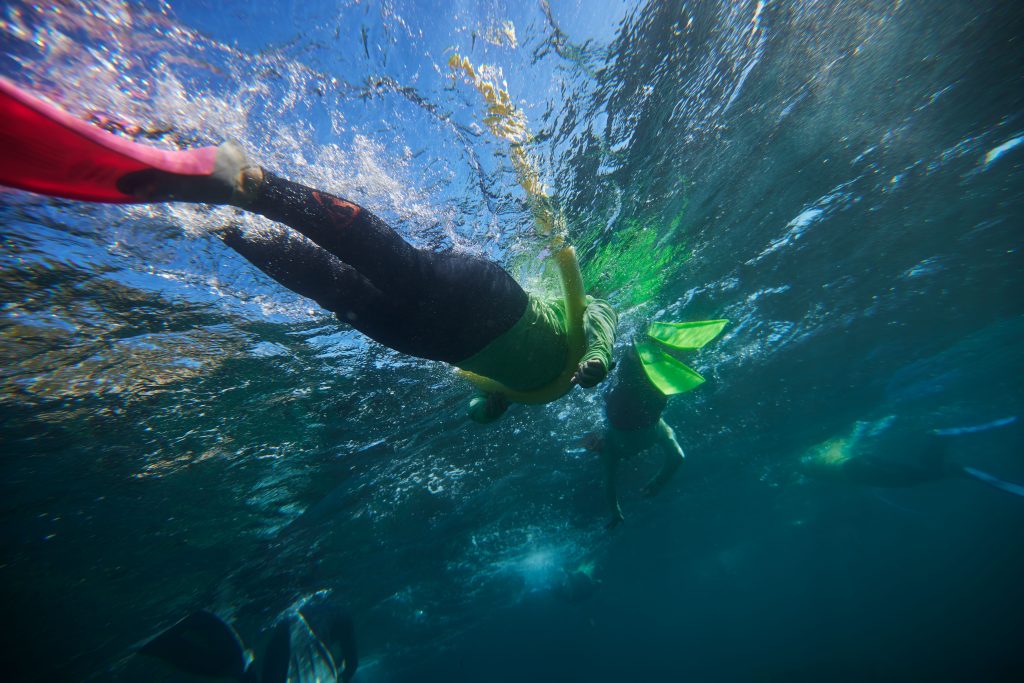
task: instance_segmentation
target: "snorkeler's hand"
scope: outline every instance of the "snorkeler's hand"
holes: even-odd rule
[[[580,364],[570,383],[575,384],[585,388],[591,388],[595,386],[605,379],[607,375],[607,369],[602,361],[598,359],[591,359]]]

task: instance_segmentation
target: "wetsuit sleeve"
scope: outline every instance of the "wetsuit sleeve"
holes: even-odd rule
[[[582,364],[594,359],[600,360],[606,370],[611,369],[611,359],[616,335],[617,315],[612,306],[605,301],[587,296],[588,304],[584,312],[584,330],[586,338],[587,348],[580,362]]]

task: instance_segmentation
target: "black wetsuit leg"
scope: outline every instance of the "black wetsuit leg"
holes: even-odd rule
[[[667,404],[667,397],[650,382],[635,348],[631,345],[623,355],[616,369],[616,378],[611,388],[605,395],[605,415],[610,426],[621,431],[633,431],[652,428],[658,423]]]
[[[415,248],[370,211],[334,196],[283,179],[266,172],[259,194],[248,209],[293,228],[318,246],[286,236],[269,240],[248,239],[238,231],[230,231],[223,237],[226,243],[284,286],[310,298],[368,336],[402,353],[452,363],[467,359],[514,325],[524,313],[529,298],[515,280],[496,264],[474,256],[452,252],[436,252]]]
[[[219,234],[226,244],[279,283],[297,294],[313,300],[322,308],[340,314],[344,310],[346,320],[351,321],[361,318],[372,318],[387,310],[388,299],[363,276],[329,252],[292,232],[282,231],[270,237],[245,234],[241,229],[233,226]]]

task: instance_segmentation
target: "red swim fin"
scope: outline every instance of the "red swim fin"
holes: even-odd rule
[[[46,195],[97,202],[122,203],[146,201],[119,188],[119,181],[129,174],[151,169],[184,176],[207,176],[213,173],[217,147],[207,147],[183,151],[166,151],[131,142],[88,123],[24,91],[5,79],[0,78],[0,184]]]

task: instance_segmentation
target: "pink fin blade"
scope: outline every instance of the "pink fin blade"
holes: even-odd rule
[[[118,181],[128,174],[148,169],[155,169],[179,175],[204,176],[213,173],[217,147],[207,147],[184,151],[161,150],[129,141],[84,121],[24,91],[5,79],[0,78],[0,184],[51,196],[98,202],[127,203],[142,201],[118,189]]]

